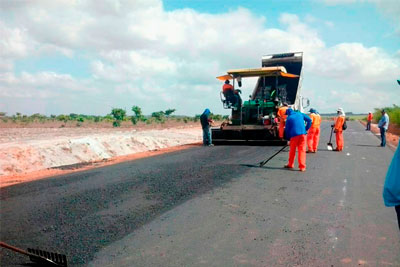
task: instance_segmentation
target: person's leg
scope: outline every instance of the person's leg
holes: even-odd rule
[[[385,138],[385,131],[383,127],[381,127],[380,130],[381,140],[381,144],[379,145],[383,147],[384,145],[385,147],[384,141],[386,141]]]
[[[307,137],[307,141],[308,151],[313,152],[314,150],[314,146],[313,144],[315,136],[315,128],[311,128],[308,130]]]
[[[400,205],[396,205],[398,206],[395,206],[395,211],[396,209],[398,223],[399,229],[400,231]]]
[[[212,128],[208,127],[208,138],[209,142],[208,140],[208,145],[211,145],[212,144],[212,140],[211,129]]]
[[[299,168],[301,171],[305,171],[306,167],[306,135],[301,135],[297,137],[299,137],[298,146],[297,145],[298,151],[298,160]]]
[[[280,139],[284,138],[284,130],[285,124],[283,120],[281,120],[279,124],[279,138],[282,138]]]
[[[336,150],[339,150],[340,141],[339,138],[340,140],[339,133],[340,132],[337,132],[335,133],[336,143]]]
[[[206,146],[208,141],[207,139],[208,137],[207,133],[207,129],[205,128],[201,129],[203,130],[203,145]]]
[[[298,142],[295,136],[290,139],[290,144],[289,155],[288,164],[286,165],[288,168],[292,168],[294,167],[294,163],[296,151],[297,144]]]
[[[384,147],[386,144],[386,131],[383,127],[383,132],[382,143]]]
[[[341,151],[342,151],[344,146],[343,133],[341,130],[340,132],[338,132],[339,139],[338,150]]]
[[[316,128],[314,135],[313,146],[313,151],[316,152],[318,148],[320,136],[320,128]]]

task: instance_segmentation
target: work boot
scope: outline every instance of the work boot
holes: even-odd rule
[[[284,165],[284,168],[292,169],[294,168],[288,165]]]
[[[306,171],[305,167],[304,169],[300,169],[300,172],[305,172]]]

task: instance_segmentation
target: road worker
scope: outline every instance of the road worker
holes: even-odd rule
[[[367,121],[366,130],[369,131],[371,130],[371,125],[373,117],[373,114],[370,112],[369,112],[367,117]]]
[[[308,148],[307,153],[316,153],[318,147],[320,134],[320,131],[321,117],[317,111],[313,108],[311,108],[310,111],[310,117],[312,121],[311,127],[310,128],[307,133],[307,142]]]
[[[285,101],[280,108],[279,108],[277,112],[277,116],[279,121],[279,138],[283,139],[284,137],[284,130],[287,117],[286,112],[287,108],[288,110],[288,105]]]
[[[212,146],[212,142],[211,138],[210,127],[213,122],[211,118],[210,117],[211,113],[209,109],[208,108],[204,110],[204,111],[200,117],[200,120],[203,132],[203,145],[206,146]]]
[[[222,88],[222,90],[226,100],[234,105],[239,102],[238,100],[238,96],[234,91],[234,87],[231,85],[229,80],[225,80],[225,82]]]
[[[343,135],[343,126],[345,122],[345,114],[342,108],[338,108],[337,113],[337,117],[334,118],[334,125],[331,127],[334,127],[334,132],[336,135],[336,145],[337,145],[336,149],[333,150],[336,151],[342,151],[343,149],[344,144]]]
[[[306,135],[308,130],[311,126],[312,121],[311,121],[310,117],[305,114],[298,112],[294,112],[291,108],[287,108],[286,113],[287,117],[285,129],[285,139],[290,140],[290,144],[288,164],[283,167],[293,169],[296,152],[296,147],[298,151],[298,163],[300,171],[304,172],[306,169]]]
[[[382,116],[378,123],[378,127],[380,130],[381,142],[380,146],[383,147],[385,147],[386,143],[386,133],[388,129],[389,125],[389,117],[385,110],[382,110],[381,112]]]

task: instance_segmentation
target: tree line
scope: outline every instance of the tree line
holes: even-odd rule
[[[2,122],[27,123],[39,122],[43,123],[51,121],[57,121],[65,123],[70,122],[76,122],[76,126],[80,126],[85,122],[97,123],[102,122],[112,123],[113,127],[120,127],[122,122],[129,121],[134,125],[138,124],[139,122],[147,124],[158,123],[164,123],[169,120],[173,120],[185,123],[194,122],[198,122],[200,118],[200,115],[190,116],[184,116],[174,115],[177,109],[170,108],[170,109],[153,112],[149,115],[144,115],[141,108],[135,105],[131,107],[132,115],[127,115],[126,109],[118,108],[112,108],[110,113],[104,116],[79,114],[75,113],[55,115],[46,116],[38,113],[31,115],[23,115],[22,113],[18,112],[8,117],[6,112],[0,112],[0,118]],[[229,118],[225,116],[217,114],[211,114],[212,119],[216,121],[221,121]]]

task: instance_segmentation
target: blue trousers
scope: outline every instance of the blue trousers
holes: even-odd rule
[[[204,128],[203,129],[203,145],[205,145],[206,146],[211,144],[212,142],[211,137],[210,128],[209,126]]]
[[[371,121],[367,121],[366,130],[370,130],[371,128]]]
[[[386,144],[386,129],[382,127],[380,128],[381,140],[381,145],[383,148]]]

